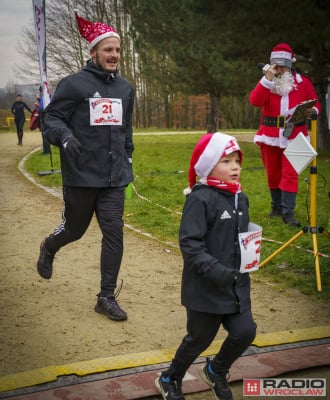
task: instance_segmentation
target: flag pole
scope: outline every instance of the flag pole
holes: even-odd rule
[[[43,105],[43,109],[47,107],[50,102],[51,97],[50,90],[47,77],[46,58],[46,19],[45,0],[32,0],[33,11],[38,55],[40,76],[42,92]],[[50,147],[50,157],[51,169],[48,171],[41,171],[37,173],[41,176],[61,173],[61,170],[55,170],[53,166],[53,160],[51,146]]]

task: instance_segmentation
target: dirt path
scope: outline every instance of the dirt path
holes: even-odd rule
[[[166,252],[162,243],[144,237],[126,229],[124,257],[120,277],[124,282],[119,301],[128,314],[127,322],[113,322],[94,312],[96,296],[99,289],[99,269],[100,233],[95,221],[81,240],[62,249],[56,257],[54,275],[50,281],[42,280],[37,274],[35,266],[41,239],[52,231],[60,222],[62,202],[31,183],[17,169],[18,161],[41,144],[40,133],[26,131],[24,137],[24,147],[17,146],[15,133],[0,133],[0,198],[1,202],[0,297],[1,304],[0,319],[0,376],[38,368],[137,352],[177,347],[185,331],[185,312],[180,303],[180,283],[182,264],[181,256],[174,251]],[[293,329],[329,324],[328,304],[307,298],[295,291],[281,293],[274,290],[270,282],[253,282],[253,307],[259,333]],[[225,337],[221,331],[219,338]]]

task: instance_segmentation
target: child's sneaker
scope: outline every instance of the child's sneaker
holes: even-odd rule
[[[200,375],[203,381],[209,385],[213,393],[216,400],[233,400],[232,392],[227,382],[227,371],[223,374],[219,374],[214,372],[211,367],[210,361],[208,359],[206,364],[200,371]]]
[[[181,387],[182,387],[182,381],[180,380],[173,380],[169,377],[165,377],[162,375],[154,381],[157,388],[161,394],[164,400],[185,400]]]

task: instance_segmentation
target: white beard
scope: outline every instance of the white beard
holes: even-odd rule
[[[294,82],[294,78],[291,72],[285,72],[284,74],[279,76],[274,79],[275,84],[271,92],[281,96],[282,96],[286,95],[294,89],[296,89],[296,85]]]

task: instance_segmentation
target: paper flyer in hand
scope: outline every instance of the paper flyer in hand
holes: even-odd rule
[[[239,241],[241,252],[241,260],[240,273],[252,272],[259,269],[260,258],[262,235],[262,228],[258,225],[250,222],[248,228],[248,232],[239,233]]]

